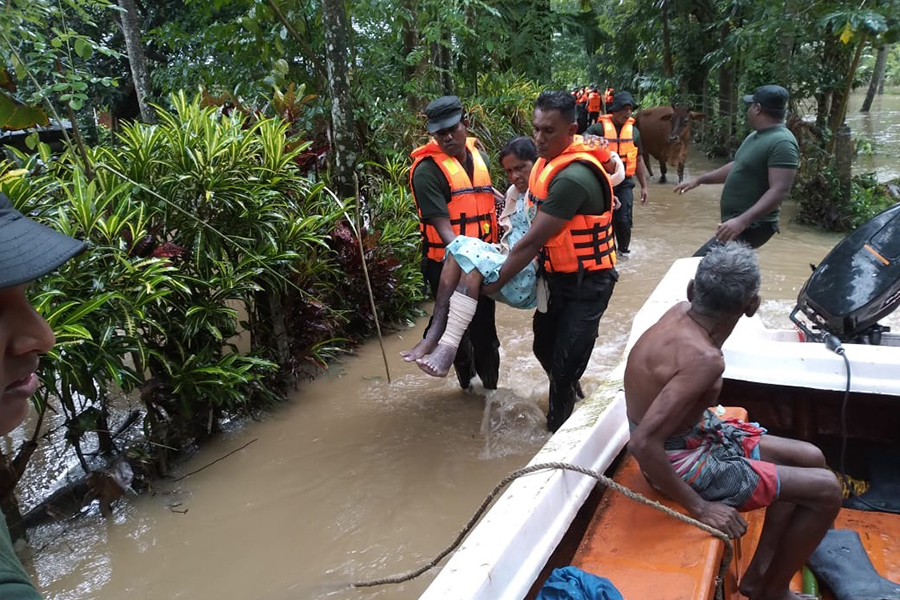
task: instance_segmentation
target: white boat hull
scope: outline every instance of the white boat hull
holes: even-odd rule
[[[595,479],[575,472],[554,470],[534,473],[515,480],[466,539],[419,600],[521,600],[531,587],[595,484]],[[625,412],[624,394],[621,390],[621,368],[618,376],[584,402],[529,463],[565,462],[604,472],[628,442],[628,430]]]
[[[419,600],[520,600],[525,597],[594,486],[594,479],[571,471],[551,471],[532,474],[514,481],[455,553]],[[677,259],[635,318],[622,361],[603,386],[574,411],[573,415],[528,464],[563,461],[604,472],[628,442],[628,431],[622,382],[627,354],[638,338],[677,302],[686,300],[687,283],[693,278],[700,258]],[[768,330],[758,316],[742,319],[725,345],[726,379],[788,387],[843,391],[847,383],[844,360],[821,344],[803,343],[795,330]],[[900,396],[900,347],[844,344],[852,370],[851,392]]]

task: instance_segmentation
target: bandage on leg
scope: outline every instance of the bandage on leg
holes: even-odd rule
[[[450,300],[448,318],[446,327],[436,349],[430,354],[416,361],[418,366],[425,372],[433,376],[444,377],[449,371],[464,333],[474,317],[478,304],[477,299],[468,296],[460,292],[454,292]]]
[[[454,292],[450,300],[448,319],[444,333],[438,343],[457,349],[459,345],[463,335],[468,326],[471,322],[477,309],[477,300],[459,292]]]

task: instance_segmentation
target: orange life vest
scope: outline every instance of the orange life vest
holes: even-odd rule
[[[599,112],[601,107],[601,99],[599,93],[595,92],[591,92],[588,96],[588,112]]]
[[[415,169],[422,160],[430,158],[438,165],[450,186],[451,199],[447,206],[453,231],[458,235],[465,235],[478,238],[490,243],[497,243],[497,227],[495,203],[489,170],[476,146],[476,137],[467,137],[466,146],[472,156],[474,167],[472,181],[457,159],[442,152],[435,139],[410,153],[414,161],[410,171],[410,187]],[[436,228],[423,222],[421,218],[421,211],[416,200],[417,209],[420,217],[420,228],[423,238],[423,250],[427,258],[438,262],[443,261],[445,245]]]
[[[613,88],[607,88],[604,99],[606,104],[608,105],[612,103],[614,98],[614,92]]]
[[[622,159],[624,163],[626,176],[630,177],[635,174],[638,155],[638,150],[633,138],[633,132],[634,118],[629,117],[623,125],[619,133],[616,132],[615,126],[610,115],[601,115],[597,121],[603,124],[604,132],[603,136],[609,143],[609,149],[616,152]]]
[[[583,144],[581,136],[575,136],[575,140],[561,154],[550,161],[539,157],[530,174],[528,198],[530,203],[539,207],[547,197],[552,180],[563,169],[574,161],[579,161],[589,166],[603,187],[605,199],[611,207],[599,215],[577,214],[555,235],[547,241],[540,255],[544,270],[548,272],[569,273],[610,269],[616,265],[616,258],[612,220],[612,204],[613,192],[607,175],[596,155],[597,151]]]

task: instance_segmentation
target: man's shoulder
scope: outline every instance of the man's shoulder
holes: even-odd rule
[[[586,134],[598,135],[602,136],[604,132],[604,129],[602,121],[598,121],[598,122],[588,127],[585,131]]]
[[[424,158],[413,167],[412,179],[414,184],[437,178],[443,178],[443,172],[431,156]]]
[[[747,135],[737,153],[735,158],[742,162],[761,160],[777,155],[788,154],[799,160],[799,146],[792,132],[782,125],[778,125],[774,127],[753,131]]]
[[[554,182],[558,181],[569,181],[577,183],[583,187],[590,187],[599,186],[599,182],[597,172],[593,166],[589,166],[586,162],[580,161],[573,161],[560,170],[554,178]]]
[[[799,168],[800,152],[798,143],[792,132],[784,126],[780,126],[773,130],[768,136],[767,144],[765,146],[768,157],[767,161],[770,167],[789,168]]]
[[[688,312],[691,306],[689,302],[683,301],[673,306],[652,326],[645,333],[641,340],[648,339],[644,343],[649,343],[651,347],[664,350],[667,354],[676,355],[687,362],[713,366],[720,365],[724,368],[724,358],[720,349],[712,343],[708,336],[696,325]]]
[[[778,136],[778,141],[777,143],[790,145],[789,146],[799,152],[799,145],[797,140],[794,134],[786,127],[781,127]]]
[[[412,167],[414,176],[424,168],[424,172],[428,172],[429,170],[440,169],[432,156],[425,156],[421,158],[421,159],[414,163]]]
[[[748,135],[748,140],[754,135],[757,139],[764,140],[773,145],[786,141],[794,145],[798,144],[795,136],[783,123],[763,130],[757,130]]]

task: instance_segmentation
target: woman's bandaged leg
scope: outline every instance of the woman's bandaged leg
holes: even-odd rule
[[[458,348],[462,337],[466,329],[472,320],[478,304],[477,299],[468,296],[460,292],[455,291],[450,299],[448,319],[445,330],[438,344],[451,347],[455,349]]]

